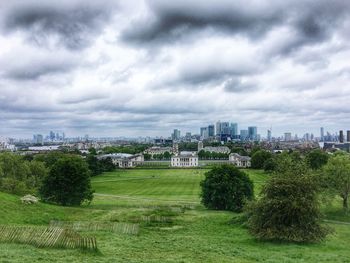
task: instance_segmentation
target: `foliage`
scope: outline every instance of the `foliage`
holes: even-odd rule
[[[343,209],[348,211],[348,201],[350,193],[350,156],[342,154],[343,155],[337,155],[329,159],[328,163],[324,167],[322,175],[322,184],[323,188],[340,196],[343,200]]]
[[[316,170],[321,168],[326,164],[327,164],[329,157],[327,153],[319,149],[315,149],[308,153],[306,157],[308,164],[312,170],[313,169]]]
[[[40,190],[40,195],[42,199],[48,202],[51,202],[66,206],[67,205],[79,205],[86,201],[90,202],[93,197],[93,193],[91,189],[90,178],[90,172],[86,163],[82,158],[74,155],[69,156],[67,155],[56,161],[51,168],[48,176],[43,180],[43,184]]]
[[[36,161],[31,162],[24,160],[21,156],[9,153],[0,154],[0,190],[5,192],[19,195],[30,194],[34,194],[40,186],[43,178],[47,175],[48,171],[42,162]]]
[[[272,155],[270,152],[263,150],[257,150],[253,155],[252,153],[251,162],[251,167],[254,169],[263,169],[264,167],[265,161],[266,161],[272,157]]]
[[[264,162],[264,166],[263,167],[265,172],[273,172],[276,168],[277,165],[276,160],[276,159],[272,157],[268,159]]]
[[[103,152],[107,154],[114,153],[120,153],[135,154],[140,153],[144,151],[151,146],[147,144],[130,144],[132,145],[114,146],[108,146],[104,148],[103,147]]]
[[[205,179],[201,182],[202,194],[201,192],[202,203],[209,209],[234,211],[239,212],[243,209],[245,202],[253,199],[253,183],[246,174],[237,168],[231,165],[224,165],[220,166],[216,166],[205,174]]]
[[[251,233],[259,239],[268,240],[277,240],[297,242],[316,242],[324,239],[330,230],[320,225],[321,217],[318,199],[318,188],[314,178],[307,170],[305,163],[295,162],[292,157],[284,154],[284,158],[279,158],[278,168],[276,173],[266,184],[263,188],[261,194],[261,198],[256,202],[249,205],[247,209],[249,217],[248,224]]]

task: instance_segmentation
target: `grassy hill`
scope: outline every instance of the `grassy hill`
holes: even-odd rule
[[[0,192],[0,224],[32,224],[37,225],[48,224],[50,220],[55,219],[61,220],[65,218],[65,209],[61,207],[57,206],[40,203],[32,205],[25,205],[20,202],[20,197]]]
[[[328,237],[325,241],[318,244],[300,244],[261,242],[255,240],[244,227],[231,221],[238,214],[221,211],[208,211],[199,204],[199,183],[203,177],[205,170],[191,169],[167,169],[161,170],[135,170],[117,171],[93,178],[92,185],[96,192],[96,197],[91,205],[78,208],[62,207],[40,203],[36,205],[23,205],[17,196],[0,193],[0,224],[27,224],[46,225],[52,219],[75,221],[112,222],[126,222],[130,219],[153,214],[171,216],[171,223],[141,223],[139,235],[126,235],[102,231],[91,231],[87,233],[96,236],[101,254],[88,254],[74,249],[39,249],[28,245],[0,244],[0,262],[159,262],[319,262],[349,262],[350,254],[348,247],[350,240],[350,225],[345,222],[329,223],[335,230],[334,234]],[[264,172],[249,170],[248,172],[258,190],[268,177]],[[180,207],[187,207],[184,212],[169,213],[168,209],[176,209]],[[349,220],[346,216],[339,219]]]

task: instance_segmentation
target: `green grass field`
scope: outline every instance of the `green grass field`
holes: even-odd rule
[[[0,244],[0,262],[188,262],[350,262],[350,217],[341,212],[338,202],[331,206],[327,205],[322,208],[326,213],[328,220],[334,220],[330,224],[335,230],[334,234],[330,236],[323,242],[319,244],[294,244],[263,242],[256,241],[243,226],[231,222],[237,214],[219,211],[208,211],[201,206],[199,197],[200,191],[199,184],[207,170],[201,169],[136,169],[134,170],[120,170],[93,178],[92,184],[95,191],[95,198],[91,205],[78,208],[54,206],[40,203],[35,205],[22,205],[18,197],[0,193],[0,224],[33,225],[47,225],[51,219],[73,221],[99,221],[126,222],[130,219],[153,214],[171,217],[171,222],[161,223],[149,223],[141,222],[139,235],[126,235],[102,231],[92,231],[86,233],[97,237],[100,253],[89,253],[71,249],[53,249],[35,248],[28,245],[6,244]],[[256,194],[269,176],[260,171],[247,170],[247,172],[254,182]]]

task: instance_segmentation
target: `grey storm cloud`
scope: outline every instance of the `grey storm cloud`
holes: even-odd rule
[[[327,124],[337,128],[346,123],[349,113],[345,105],[350,99],[350,74],[348,58],[350,54],[350,1],[340,0],[265,0],[168,1],[162,0],[62,0],[58,1],[22,0],[0,1],[0,136],[29,136],[33,133],[44,133],[52,129],[64,131],[73,136],[88,133],[92,135],[165,136],[175,127],[184,131],[198,132],[198,127],[220,120],[239,122],[242,129],[249,125],[264,126],[270,125],[307,128],[305,122],[313,128]]]
[[[5,32],[10,33],[19,30],[24,32],[28,35],[28,39],[39,45],[46,45],[52,39],[58,38],[58,44],[66,47],[70,49],[81,49],[90,45],[96,35],[100,32],[115,10],[116,5],[116,1],[86,1],[80,0],[48,2],[50,1],[36,1],[30,0],[28,1],[17,1],[0,5],[3,9],[2,12],[2,27]]]
[[[219,31],[227,32],[231,34],[241,34],[254,39],[263,35],[274,28],[283,25],[289,26],[297,32],[295,39],[289,44],[280,49],[282,53],[288,53],[294,48],[309,43],[313,43],[324,39],[328,37],[336,25],[341,22],[343,17],[349,15],[350,2],[341,0],[329,1],[324,0],[316,1],[311,0],[299,1],[231,1],[227,0],[209,1],[183,1],[185,0],[173,1],[148,0],[149,14],[145,17],[136,20],[125,30],[122,36],[124,40],[142,45],[146,43],[169,43],[187,36],[196,31],[202,29],[213,28]]]

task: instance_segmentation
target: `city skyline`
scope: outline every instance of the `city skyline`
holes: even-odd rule
[[[199,133],[199,128],[217,120],[237,122],[240,127],[256,126],[262,136],[267,136],[267,130],[272,126],[272,136],[281,135],[287,132],[301,136],[307,132],[319,136],[321,126],[327,131],[347,130],[350,111],[346,106],[350,98],[350,69],[348,59],[350,52],[349,42],[350,38],[350,2],[338,0],[332,1],[230,1],[226,0],[210,1],[173,1],[147,0],[116,1],[66,0],[53,3],[34,0],[24,1],[0,2],[0,137],[30,138],[34,135],[52,130],[65,131],[68,136],[130,136],[168,136],[174,128],[184,132]]]

